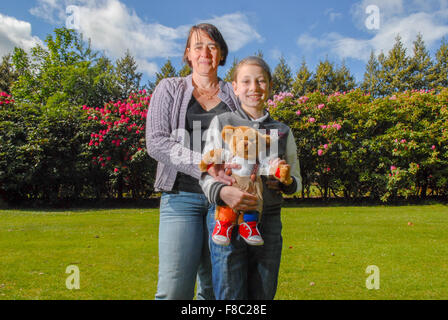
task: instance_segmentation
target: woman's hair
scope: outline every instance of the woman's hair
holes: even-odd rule
[[[272,78],[271,71],[269,65],[261,58],[257,56],[248,56],[239,62],[236,66],[233,72],[233,81],[236,81],[239,70],[242,66],[247,65],[255,65],[261,67],[268,77],[268,81],[271,82]]]
[[[202,23],[197,25],[192,26],[189,33],[183,57],[183,62],[188,64],[191,68],[191,64],[187,56],[187,50],[190,46],[192,36],[197,33],[201,30],[205,32],[212,40],[216,42],[220,49],[221,55],[221,60],[219,64],[221,66],[225,65],[228,53],[228,47],[222,35],[218,29],[214,25],[206,23]]]

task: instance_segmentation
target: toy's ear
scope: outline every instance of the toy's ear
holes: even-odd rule
[[[230,144],[230,141],[233,135],[236,128],[232,126],[228,125],[226,125],[222,130],[222,139],[226,142],[224,143]]]

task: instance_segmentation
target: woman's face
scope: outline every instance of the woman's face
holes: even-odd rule
[[[217,43],[209,37],[207,33],[201,30],[192,35],[190,42],[190,46],[187,53],[188,59],[190,62],[194,73],[197,73],[201,75],[216,75],[219,64],[221,60],[221,54],[220,49]]]
[[[234,92],[239,98],[243,107],[250,108],[254,108],[258,110],[263,110],[265,101],[269,98],[271,84],[269,83],[268,76],[261,66],[256,65],[247,64],[240,67],[233,83]]]

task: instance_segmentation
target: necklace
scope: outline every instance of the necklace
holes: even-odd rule
[[[215,98],[218,93],[220,89],[218,85],[218,88],[211,92],[208,90],[202,89],[198,87],[197,86],[197,90],[200,96],[206,96],[204,97],[208,100],[211,100]]]

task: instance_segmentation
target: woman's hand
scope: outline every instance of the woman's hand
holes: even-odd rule
[[[217,181],[227,185],[230,186],[234,183],[235,183],[235,179],[231,176],[231,169],[239,169],[241,166],[237,164],[213,164],[207,171],[210,176],[211,176]]]
[[[224,186],[220,192],[220,198],[231,208],[236,212],[242,211],[246,211],[257,210],[258,200],[256,196],[246,192],[242,191],[236,187],[228,186]]]

